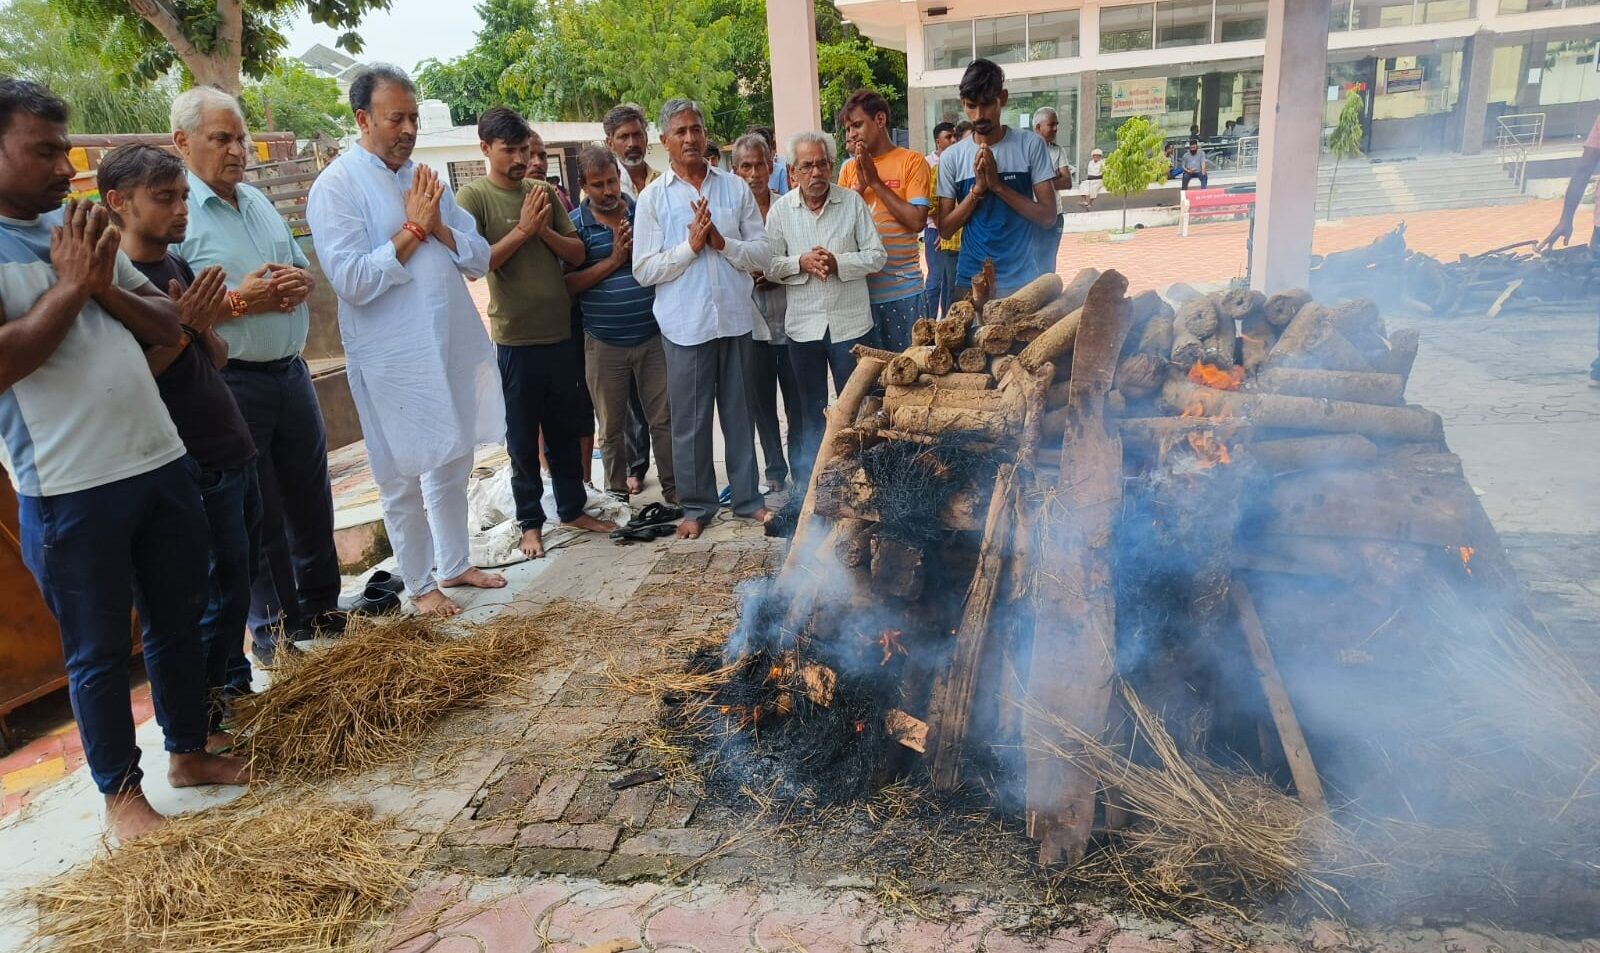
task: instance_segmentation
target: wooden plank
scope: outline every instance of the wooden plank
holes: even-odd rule
[[[1294,710],[1245,581],[1240,575],[1234,575],[1229,594],[1245,637],[1251,659],[1255,668],[1289,766],[1290,772],[1301,801],[1309,808],[1321,814],[1327,811],[1326,798],[1316,769]]]
[[[1072,373],[1057,493],[1040,516],[1045,528],[1040,564],[1051,568],[1035,580],[1037,613],[1028,678],[1029,707],[1024,724],[1027,792],[1026,819],[1028,834],[1039,841],[1042,864],[1075,863],[1084,855],[1095,812],[1096,777],[1065,759],[1048,753],[1041,742],[1069,751],[1077,743],[1068,728],[1096,737],[1105,731],[1115,669],[1115,594],[1112,567],[1114,522],[1122,497],[1122,447],[1115,423],[1107,420],[1105,406],[1123,340],[1131,325],[1131,307],[1125,296],[1128,281],[1113,270],[1096,280],[1083,310],[1073,349]]]
[[[875,355],[856,351],[857,364],[835,403],[825,413],[825,426],[800,512],[783,568],[785,573],[796,567],[803,558],[809,558],[816,546],[815,540],[818,533],[817,518],[815,514],[817,486],[820,475],[832,458],[833,437],[853,421],[861,402],[875,386],[886,362]]]
[[[959,766],[965,747],[974,702],[977,693],[980,664],[991,627],[991,619],[1002,577],[1002,569],[1011,538],[1012,497],[1016,481],[1014,465],[1007,464],[1000,467],[988,509],[976,567],[967,594],[948,671],[936,687],[929,717],[932,757],[930,772],[935,790],[951,791],[959,784]]]

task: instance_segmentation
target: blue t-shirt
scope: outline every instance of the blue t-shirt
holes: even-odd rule
[[[1054,228],[1042,229],[1009,207],[1000,197],[991,194],[983,199],[964,226],[955,279],[959,285],[968,285],[987,259],[993,259],[996,270],[996,298],[1014,292],[1042,273],[1041,244],[1055,241]],[[1032,199],[1036,184],[1053,180],[1055,176],[1046,143],[1038,134],[1026,129],[1008,128],[1002,140],[990,145],[1002,185]],[[975,182],[974,164],[978,146],[974,138],[965,139],[946,149],[937,165],[937,197],[961,201],[970,193]]]
[[[599,341],[619,347],[632,347],[646,342],[660,332],[653,313],[654,293],[652,288],[641,286],[633,277],[631,260],[624,263],[599,283],[578,296],[584,331]],[[587,268],[609,257],[613,251],[614,237],[611,228],[596,218],[588,201],[584,201],[576,217],[576,229],[586,248],[586,258],[581,268]],[[635,202],[623,194],[629,223],[634,221]]]

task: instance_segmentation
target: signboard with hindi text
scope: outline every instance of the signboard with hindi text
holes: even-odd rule
[[[1111,117],[1122,117],[1165,113],[1167,109],[1167,79],[1162,77],[1112,81],[1111,86]]]

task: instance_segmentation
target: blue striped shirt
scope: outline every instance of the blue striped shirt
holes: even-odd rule
[[[631,257],[599,283],[577,297],[585,332],[604,343],[620,347],[632,347],[646,342],[660,332],[653,312],[654,290],[640,285],[633,277]],[[612,255],[614,237],[611,228],[598,220],[586,199],[581,205],[576,220],[577,233],[586,246],[586,258],[581,268],[588,268]],[[630,197],[622,195],[630,225],[634,220],[635,204]]]

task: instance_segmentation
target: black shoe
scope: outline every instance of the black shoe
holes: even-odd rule
[[[350,612],[372,615],[379,615],[399,610],[401,606],[401,595],[404,589],[403,580],[384,570],[377,570],[369,577],[361,593],[350,608]]]
[[[312,617],[309,628],[311,634],[306,637],[335,638],[342,637],[348,624],[349,613],[336,609],[321,612]]]
[[[676,522],[684,517],[684,511],[682,507],[664,503],[650,503],[633,516],[625,526],[629,529],[634,529]]]

